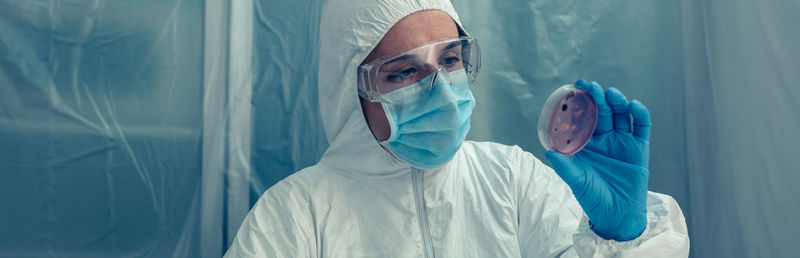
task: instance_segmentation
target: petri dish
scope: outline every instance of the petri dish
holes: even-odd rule
[[[565,155],[571,155],[579,151],[586,145],[593,134],[597,120],[597,107],[595,101],[588,92],[578,89],[573,85],[564,85],[555,90],[548,98],[541,111],[538,123],[538,134],[541,144],[548,150],[552,150]]]

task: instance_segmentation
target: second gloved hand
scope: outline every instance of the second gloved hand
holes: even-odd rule
[[[573,159],[553,151],[547,151],[546,156],[556,172],[569,186],[588,217],[593,230],[601,237],[621,241],[634,239],[643,232],[647,224],[646,207],[647,196],[650,122],[649,111],[639,102],[634,100],[629,103],[625,97],[618,89],[610,88],[604,93],[600,85],[594,82],[588,84],[583,79],[575,83],[577,88],[587,91],[594,99],[598,108],[598,119],[594,134],[585,147],[574,155]]]

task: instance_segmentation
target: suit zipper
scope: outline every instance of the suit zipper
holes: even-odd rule
[[[435,258],[434,254],[428,221],[427,211],[425,206],[424,193],[423,195],[424,184],[423,179],[424,171],[414,168],[413,167],[412,175],[413,187],[420,228],[423,241],[423,247],[424,257]]]

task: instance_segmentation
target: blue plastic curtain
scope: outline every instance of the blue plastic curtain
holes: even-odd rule
[[[325,1],[204,0],[132,1],[100,0],[0,0],[0,257],[218,257],[223,253],[251,204],[270,186],[301,168],[314,164],[327,146],[317,105],[316,84],[326,78],[317,78],[319,17]],[[473,88],[477,102],[468,139],[515,144],[543,158],[535,130],[539,111],[547,96],[557,87],[583,77],[621,90],[630,98],[641,100],[653,113],[650,190],[670,194],[680,203],[688,222],[694,257],[794,257],[794,233],[800,230],[792,217],[800,212],[800,190],[792,185],[799,180],[800,117],[791,111],[800,110],[800,63],[799,2],[795,1],[553,1],[527,0],[501,1],[459,0],[453,2],[468,32],[480,41],[484,66]]]
[[[0,0],[0,257],[220,257],[248,209],[248,176],[250,169],[251,82],[253,14],[252,1],[207,0],[203,1],[174,0],[114,1],[88,0],[60,1],[38,0],[24,1]]]
[[[203,47],[203,26],[203,2],[193,1],[4,1],[0,5],[0,257],[48,257],[197,256],[199,216],[202,127],[203,89]]]

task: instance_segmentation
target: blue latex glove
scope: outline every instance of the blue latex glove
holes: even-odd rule
[[[595,82],[588,84],[583,79],[575,83],[577,88],[587,91],[595,100],[598,110],[598,120],[594,134],[585,147],[574,155],[573,159],[553,151],[547,151],[546,156],[556,172],[569,186],[588,217],[593,231],[603,238],[624,241],[636,238],[644,231],[647,222],[646,211],[646,204],[648,180],[649,138],[651,122],[649,112],[644,105],[635,100],[629,103],[623,94],[615,88],[610,88],[604,93],[600,85]]]

